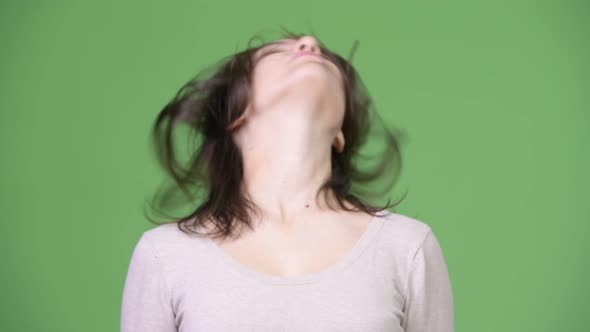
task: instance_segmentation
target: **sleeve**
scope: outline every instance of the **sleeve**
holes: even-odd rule
[[[414,255],[408,278],[404,310],[404,318],[402,326],[405,332],[454,332],[454,310],[451,284],[444,257],[438,241],[432,230],[429,230],[422,244]]]
[[[132,254],[125,281],[122,299],[120,328],[122,332],[177,332],[170,294],[158,257],[151,243],[144,232],[137,243]]]

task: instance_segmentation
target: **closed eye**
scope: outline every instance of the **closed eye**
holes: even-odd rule
[[[280,40],[272,42],[263,46],[256,51],[253,57],[254,65],[266,56],[284,51],[290,51],[291,44],[297,40],[295,39],[288,39],[286,40]],[[321,57],[327,60],[337,67],[341,70],[337,60],[334,57],[326,48],[321,45],[318,45],[320,48]]]
[[[257,57],[257,61],[268,55],[285,51],[286,52],[290,52],[290,50],[288,49],[284,49],[280,47],[275,47],[265,50],[261,51]],[[326,52],[322,50],[320,56],[325,59],[330,61],[333,62],[333,59],[329,56],[328,56]]]

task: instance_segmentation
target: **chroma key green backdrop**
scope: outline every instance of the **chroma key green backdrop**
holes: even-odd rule
[[[353,61],[385,122],[405,129],[411,139],[403,148],[402,178],[390,196],[397,199],[407,189],[408,195],[397,211],[432,225],[445,254],[454,291],[457,332],[590,331],[589,241],[590,233],[590,147],[590,6],[587,1],[461,0],[437,1],[189,1],[3,1],[0,5],[1,74],[0,105],[2,159],[0,188],[3,217],[0,242],[2,254],[0,331],[118,331],[123,284],[132,250],[142,231],[155,227],[143,218],[144,201],[163,179],[149,146],[149,129],[157,113],[183,83],[203,68],[245,46],[247,39],[259,31],[279,31],[281,25],[293,31],[314,34],[344,57],[356,39],[360,44]]]

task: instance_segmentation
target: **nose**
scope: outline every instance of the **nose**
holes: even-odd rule
[[[310,51],[318,55],[322,55],[320,53],[320,48],[318,44],[318,42],[314,37],[310,36],[304,36],[300,38],[299,39],[295,45],[295,52],[308,51]]]

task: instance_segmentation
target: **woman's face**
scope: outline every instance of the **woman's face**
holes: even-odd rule
[[[335,135],[340,131],[345,111],[345,99],[342,73],[336,65],[323,54],[316,39],[310,36],[304,36],[298,39],[282,39],[268,44],[257,50],[254,56],[255,65],[253,70],[251,98],[246,113],[255,112],[245,116],[255,115],[260,112],[289,111],[303,112],[302,116],[308,117],[309,122],[316,126],[320,126],[319,130],[327,130]]]

